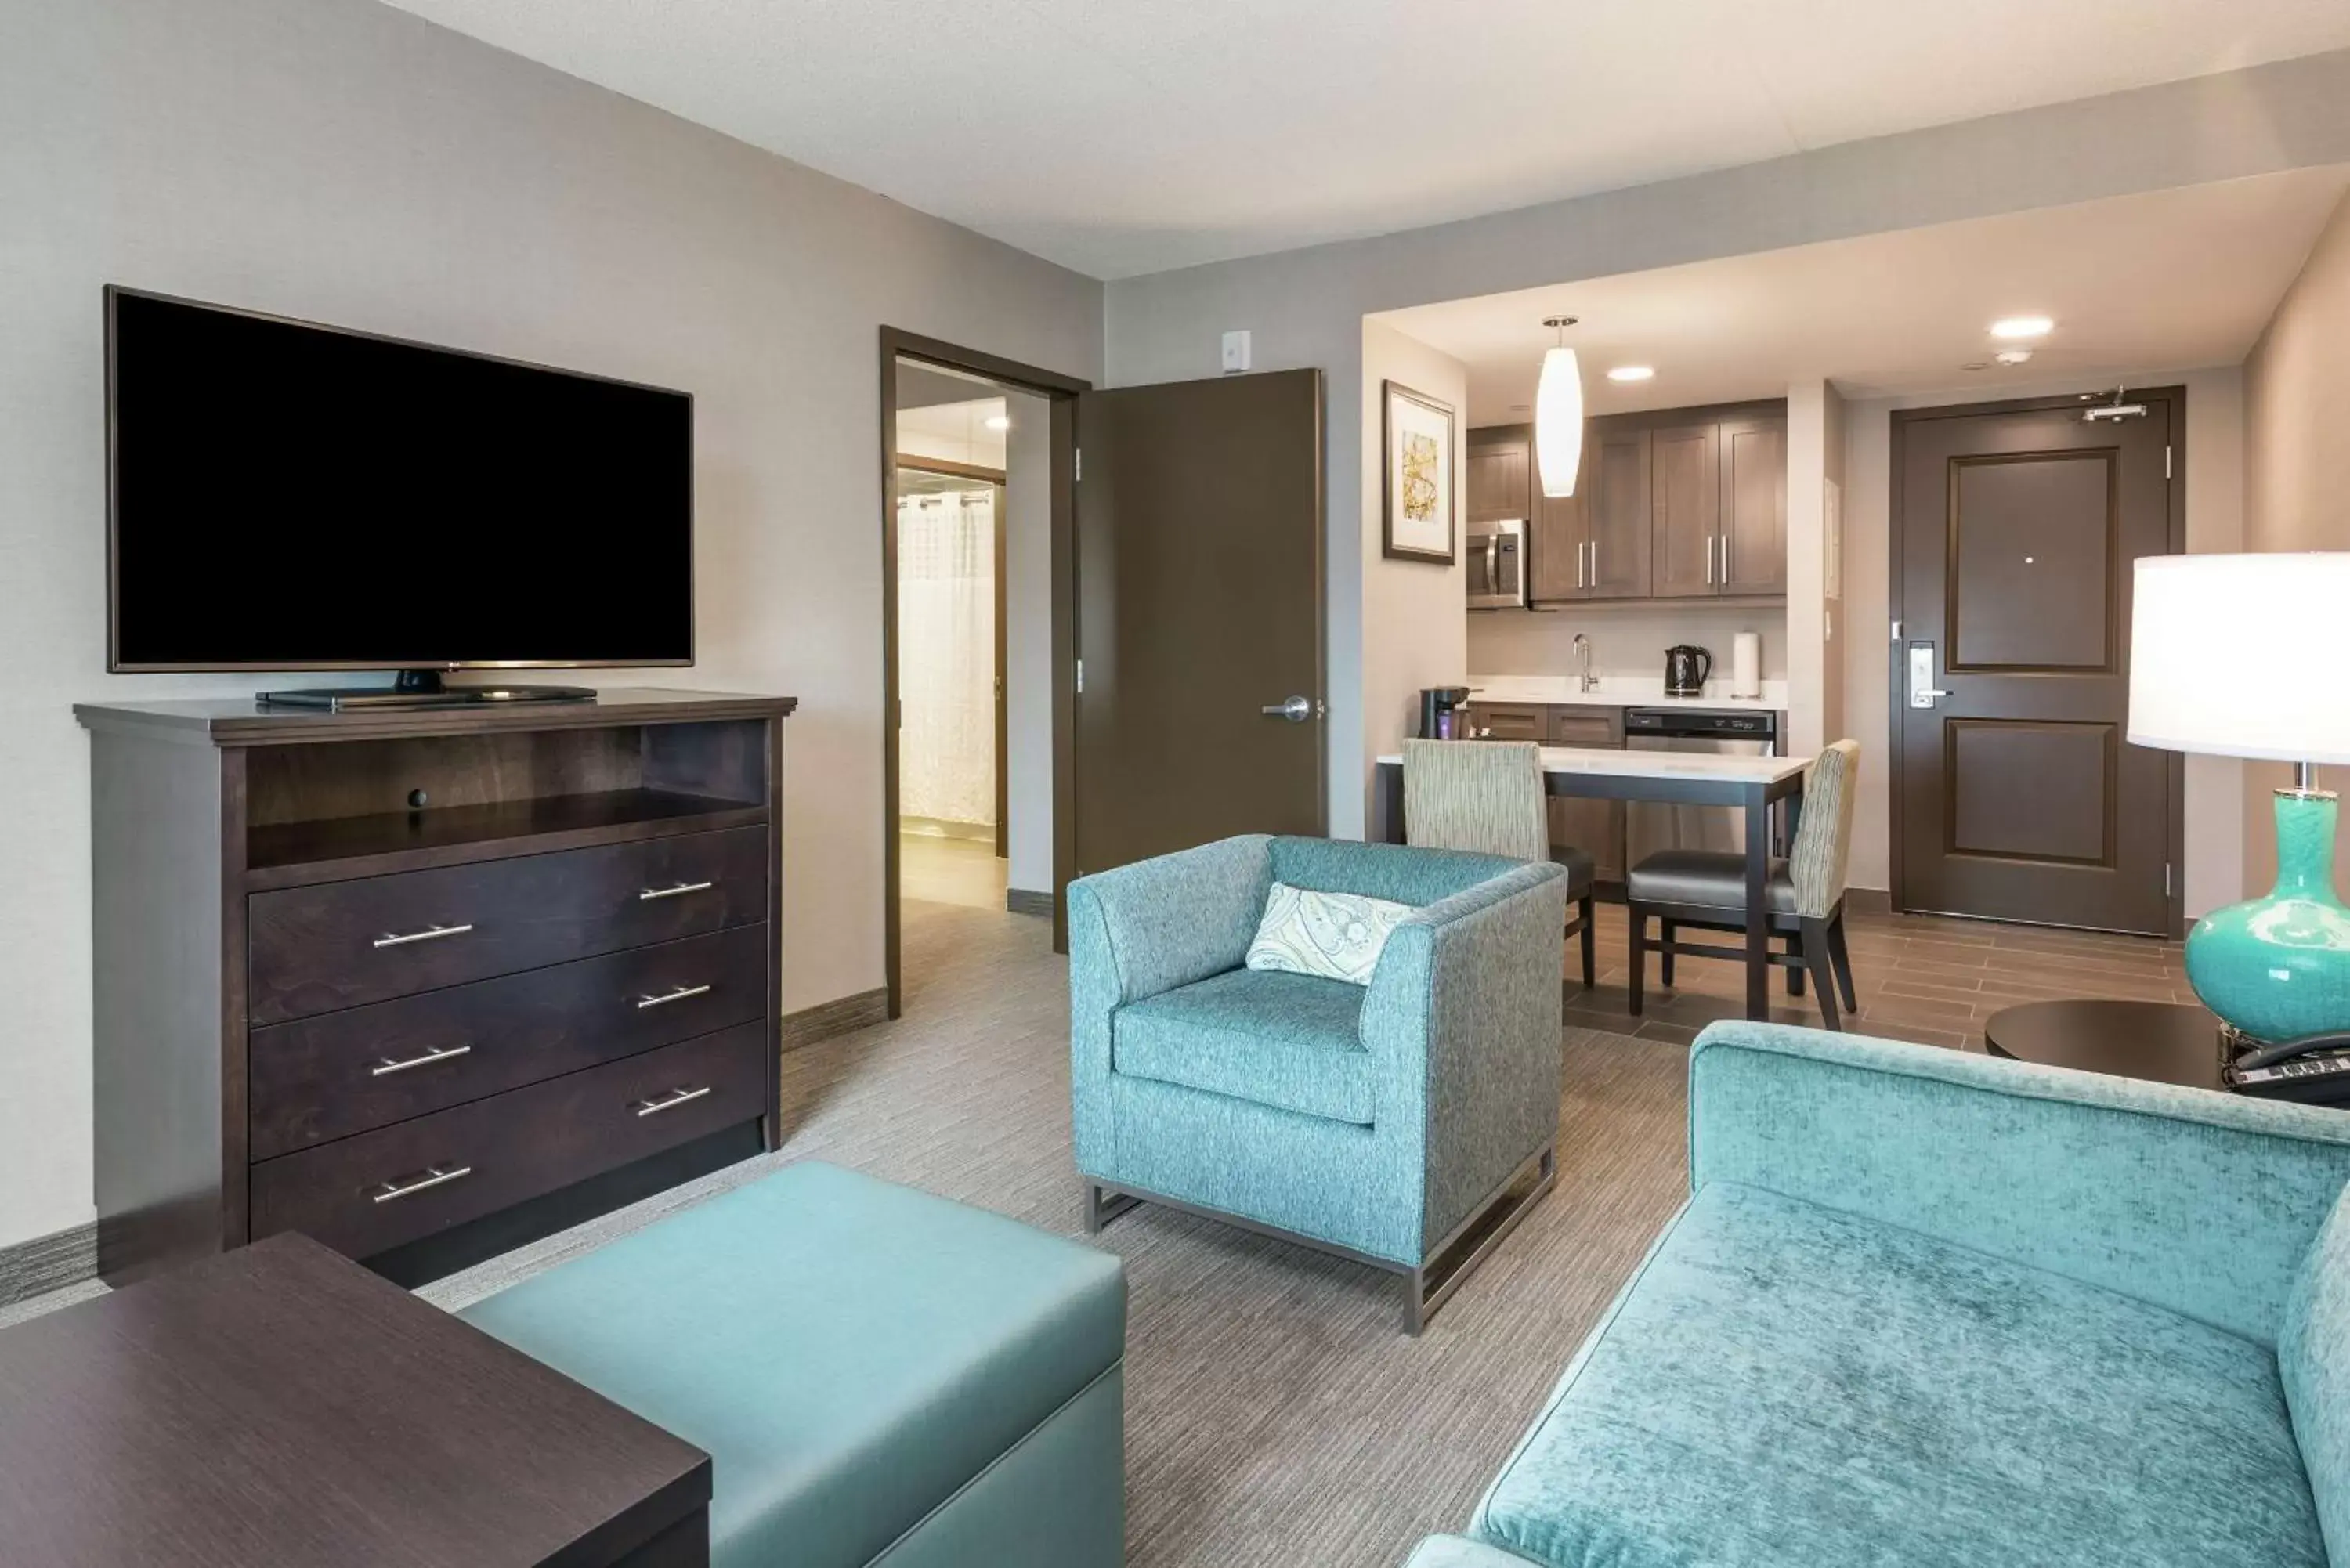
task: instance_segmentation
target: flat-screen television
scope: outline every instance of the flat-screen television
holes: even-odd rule
[[[117,671],[394,670],[691,664],[692,658],[692,399],[684,393],[110,286],[105,293],[108,369],[109,669]]]

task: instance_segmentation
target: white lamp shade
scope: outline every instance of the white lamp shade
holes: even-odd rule
[[[2334,553],[2176,556],[2139,558],[2135,564],[2128,728],[2131,743],[2168,750],[2317,763],[2350,763],[2350,552]]]
[[[1553,499],[1575,494],[1583,447],[1584,402],[1577,359],[1572,348],[1555,347],[1546,351],[1539,380],[1535,404],[1535,443],[1542,493]]]

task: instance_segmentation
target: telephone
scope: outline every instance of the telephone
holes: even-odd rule
[[[2250,1095],[2318,1105],[2350,1103],[2350,1033],[2332,1033],[2253,1047],[2241,1053],[2222,1072],[2222,1080],[2229,1088]]]

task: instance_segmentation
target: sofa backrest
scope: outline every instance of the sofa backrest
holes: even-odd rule
[[[1386,844],[1294,836],[1275,836],[1270,843],[1272,879],[1295,887],[1369,896],[1419,907],[1430,905],[1516,868],[1522,862],[1497,856]]]
[[[2317,1505],[2330,1562],[2350,1565],[2350,1189],[2345,1189],[2304,1258],[2288,1300],[2277,1345],[2278,1366],[2296,1438]]]

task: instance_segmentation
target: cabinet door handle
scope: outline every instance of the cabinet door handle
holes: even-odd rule
[[[380,1204],[402,1198],[457,1180],[471,1175],[473,1168],[468,1166],[447,1168],[437,1165],[429,1167],[423,1176],[403,1182],[396,1179],[386,1181],[369,1194],[373,1202]]]
[[[638,896],[640,901],[652,901],[711,889],[715,885],[712,880],[683,882],[664,888],[641,889]]]
[[[1586,564],[1587,542],[1579,541],[1576,547],[1577,555],[1577,587],[1582,588],[1588,587]]]
[[[468,1044],[430,1050],[420,1055],[405,1059],[383,1058],[370,1069],[370,1076],[380,1077],[437,1063],[452,1060],[470,1054],[473,1047]]]
[[[712,1086],[688,1088],[681,1086],[666,1096],[650,1098],[634,1104],[631,1107],[639,1117],[650,1116],[708,1096],[712,1092]]]
[[[1706,554],[1705,580],[1706,586],[1713,586],[1715,582],[1714,568],[1715,536],[1709,535],[1706,540]]]
[[[660,1006],[708,993],[712,989],[709,983],[681,986],[666,993],[640,996],[634,1004],[639,1010]]]
[[[419,931],[386,934],[374,940],[371,946],[380,950],[444,939],[471,932],[476,928],[470,923],[452,925],[434,925]]]
[[[1727,587],[1730,583],[1731,576],[1731,537],[1724,533],[1717,535],[1721,545],[1720,575],[1722,586]]]

